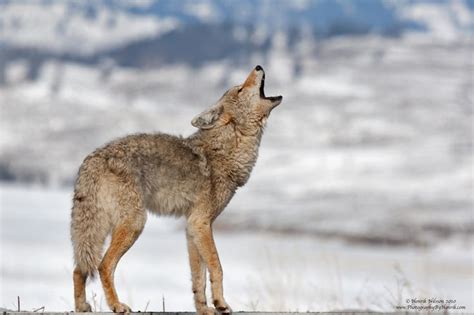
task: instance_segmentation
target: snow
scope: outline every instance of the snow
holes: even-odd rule
[[[28,67],[27,63],[24,61],[16,61],[11,63],[9,67],[7,69],[5,74],[6,78],[6,81],[11,84],[21,83],[20,82],[26,79],[27,75]]]
[[[185,5],[185,10],[188,14],[193,15],[197,17],[202,21],[200,22],[214,22],[218,17],[218,16],[217,12],[215,12],[213,7],[209,2],[205,2],[201,1],[202,2],[190,2]]]
[[[302,0],[285,2],[249,1],[222,3],[207,0],[193,1],[183,1],[171,3],[151,0],[102,2],[95,3],[76,1],[19,1],[0,3],[1,12],[0,21],[0,41],[14,47],[25,47],[78,55],[87,55],[142,39],[157,37],[195,20],[204,23],[238,22],[244,25],[258,25],[255,33],[250,35],[255,43],[261,43],[273,34],[275,30],[309,27],[323,33],[341,26],[341,21],[358,22],[357,15],[364,18],[363,27],[368,26],[371,32],[386,31],[401,31],[408,37],[453,41],[462,38],[467,38],[474,28],[473,20],[474,12],[468,6],[467,1],[459,0],[434,2],[430,1],[367,1],[362,5],[358,6],[346,1],[312,1]],[[421,26],[421,32],[403,25],[407,21]],[[381,23],[379,15],[384,15],[388,20]]]
[[[357,246],[304,235],[289,235],[250,231],[230,232],[220,228],[215,235],[225,275],[225,296],[235,310],[284,311],[323,311],[352,308],[390,311],[407,298],[435,297],[456,299],[458,305],[466,306],[466,312],[472,311],[472,240],[459,239],[448,245],[429,249],[406,247]],[[17,296],[21,297],[22,309],[29,310],[44,306],[46,311],[67,311],[73,309],[72,279],[72,255],[69,237],[69,226],[71,189],[50,189],[1,184],[0,189],[0,245],[1,263],[0,307],[14,308]],[[167,311],[193,310],[190,278],[182,220],[150,216],[143,234],[118,265],[116,280],[119,297],[137,310],[161,310],[162,296],[164,296]],[[107,310],[102,290],[97,280],[87,286],[89,301],[96,300],[96,310]],[[226,211],[238,211],[232,202]]]
[[[468,8],[467,1],[455,0],[438,3],[419,3],[415,2],[410,6],[405,7],[401,10],[401,14],[408,19],[421,23],[427,27],[429,36],[432,39],[448,41],[456,40],[463,36],[466,37],[472,36],[472,32],[474,28],[474,12]],[[407,37],[416,36],[426,36],[426,34],[423,35],[414,33],[408,33]]]
[[[324,95],[336,97],[369,97],[371,93],[370,87],[359,85],[357,83],[347,82],[349,78],[347,78],[345,74],[340,76],[336,75],[333,77],[316,78],[312,77],[303,77],[299,80],[299,84],[297,88],[301,91],[308,91],[306,92],[318,95]]]
[[[43,2],[40,6],[37,2],[20,1],[1,6],[1,17],[0,40],[10,45],[22,47],[32,47],[61,52],[67,52],[79,54],[87,54],[124,44],[130,41],[160,35],[176,28],[179,24],[176,19],[169,17],[162,18],[155,16],[139,16],[122,11],[114,11],[107,7],[99,5],[95,6],[92,16],[87,16],[87,10],[85,5],[74,6],[74,2]]]

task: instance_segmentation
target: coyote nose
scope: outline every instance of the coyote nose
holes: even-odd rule
[[[258,64],[255,68],[256,71],[263,71],[263,68],[259,65]]]

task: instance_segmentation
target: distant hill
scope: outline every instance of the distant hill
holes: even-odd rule
[[[256,50],[265,54],[277,33],[285,34],[288,49],[298,42],[338,36],[351,36],[369,34],[378,34],[382,36],[401,36],[407,34],[430,37],[440,40],[455,40],[469,35],[473,28],[474,4],[467,0],[452,1],[430,0],[400,0],[396,1],[364,0],[341,1],[333,0],[305,0],[285,1],[251,0],[229,1],[207,0],[114,1],[110,0],[90,2],[74,1],[44,1],[0,0],[0,68],[7,62],[18,59],[26,59],[32,64],[30,76],[34,77],[35,64],[41,64],[43,60],[53,58],[84,63],[96,63],[108,59],[120,65],[135,67],[147,67],[170,63],[180,63],[195,66],[209,61],[227,58],[238,62]]]

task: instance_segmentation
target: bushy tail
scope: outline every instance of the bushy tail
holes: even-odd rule
[[[79,172],[75,187],[71,221],[71,238],[73,246],[75,263],[84,275],[94,276],[101,261],[103,246],[108,231],[104,230],[104,222],[101,221],[101,215],[97,203],[97,194],[99,183],[100,174],[102,174],[103,166],[102,160],[98,158],[91,158],[85,160]]]

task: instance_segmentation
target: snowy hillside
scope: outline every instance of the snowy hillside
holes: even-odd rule
[[[117,67],[95,67],[63,62],[47,62],[39,70],[37,80],[25,80],[28,64],[20,62],[13,63],[6,68],[6,85],[0,88],[2,137],[1,142],[0,176],[4,180],[57,186],[71,185],[78,167],[86,154],[106,142],[129,133],[159,131],[187,135],[194,131],[190,121],[194,115],[215,102],[229,86],[241,83],[252,66],[260,62],[267,71],[267,93],[284,95],[284,102],[271,116],[263,140],[259,160],[248,185],[239,192],[219,221],[221,227],[241,229],[264,229],[288,233],[306,233],[355,242],[371,242],[398,245],[430,246],[446,238],[471,235],[473,228],[472,211],[472,102],[470,46],[468,42],[446,43],[431,43],[375,37],[337,38],[294,48],[293,55],[288,51],[284,34],[276,35],[269,54],[254,53],[245,66],[236,67],[232,61],[209,63],[202,67],[168,66],[145,70]],[[440,213],[450,213],[439,220]]]
[[[396,1],[366,0],[341,1],[325,0],[272,1],[267,0],[259,1],[252,0],[232,1],[205,0],[161,1],[103,1],[87,2],[74,0],[68,1],[19,0],[15,1],[0,0],[0,42],[11,47],[24,47],[76,55],[89,55],[105,49],[122,46],[128,43],[150,38],[157,38],[172,31],[192,30],[198,24],[219,25],[235,25],[233,32],[237,39],[259,41],[271,37],[276,30],[290,32],[304,30],[318,37],[324,37],[338,35],[374,33],[393,36],[413,32],[417,32],[433,38],[448,40],[453,40],[468,34],[473,31],[473,4],[467,0],[459,0],[435,1],[431,0],[413,1],[406,0]]]
[[[0,32],[0,40],[10,46],[44,49],[48,51],[71,52],[75,54],[89,54],[101,49],[122,45],[127,41],[159,35],[177,27],[178,21],[172,18],[159,18],[155,16],[145,16],[139,17],[125,11],[119,11],[98,5],[93,7],[79,2],[66,2],[16,1],[0,4]]]

